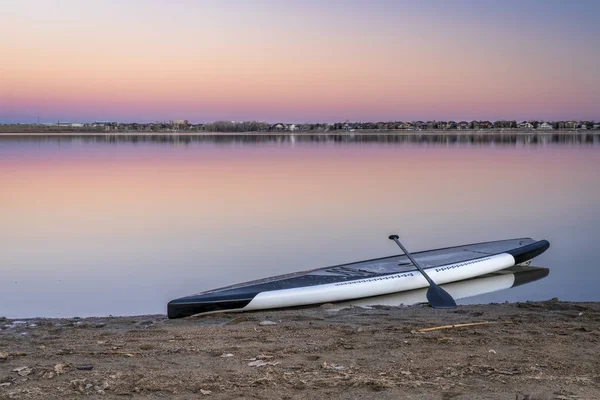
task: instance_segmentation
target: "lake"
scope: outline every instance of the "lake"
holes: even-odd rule
[[[460,303],[477,303],[536,300],[600,301],[600,292],[596,289],[600,270],[595,252],[600,235],[600,135],[565,135],[423,136],[295,136],[117,137],[0,137],[0,317],[55,317],[165,313],[167,300],[204,290],[271,275],[397,254],[400,250],[386,237],[397,232],[408,249],[413,251],[522,236],[549,240],[552,246],[532,264],[550,268],[549,277],[521,287],[465,299]]]

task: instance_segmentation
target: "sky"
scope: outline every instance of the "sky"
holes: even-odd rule
[[[577,120],[600,120],[600,0],[512,0],[332,1],[302,0],[197,0],[0,0],[0,123],[105,120],[146,122],[175,119],[203,122],[219,120],[255,120],[275,122],[387,121],[500,119]]]

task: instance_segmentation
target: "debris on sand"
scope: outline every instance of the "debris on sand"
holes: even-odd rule
[[[27,366],[21,366],[23,367],[18,367],[12,370],[12,372],[16,372],[19,376],[26,376],[32,373],[33,370]]]
[[[512,321],[487,321],[483,322],[465,323],[460,324],[448,325],[439,326],[428,328],[419,329],[414,332],[420,333],[438,330],[446,329],[450,329],[464,327],[468,327],[484,325],[499,324],[512,324]]]
[[[54,372],[58,375],[65,373],[67,368],[68,368],[68,365],[66,364],[59,363],[54,366]]]
[[[322,367],[323,369],[334,370],[344,370],[347,368],[342,365],[330,364],[326,363],[328,362],[324,362],[322,363]]]
[[[275,366],[279,364],[280,364],[280,362],[272,361],[256,360],[248,363],[248,366],[256,367],[269,366]]]
[[[269,326],[278,325],[278,323],[273,321],[268,320],[264,320],[259,323],[259,326]]]

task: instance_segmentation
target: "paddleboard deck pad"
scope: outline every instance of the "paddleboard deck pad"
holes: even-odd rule
[[[312,305],[373,297],[428,287],[428,282],[418,271],[406,255],[392,256],[286,274],[229,286],[176,299],[169,302],[167,308],[169,318],[180,318],[199,314],[228,311],[246,311]],[[439,285],[469,279],[526,263],[549,248],[549,242],[545,240],[536,241],[530,238],[504,240],[464,245],[412,253],[413,257],[434,281]]]

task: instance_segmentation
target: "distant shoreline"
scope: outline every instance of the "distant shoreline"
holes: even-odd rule
[[[294,132],[284,131],[260,132],[201,132],[179,131],[154,131],[150,132],[130,131],[109,131],[105,132],[91,131],[62,131],[50,132],[46,131],[34,132],[0,132],[0,137],[109,137],[132,136],[144,137],[161,136],[188,136],[192,137],[213,136],[351,136],[428,136],[432,135],[453,136],[479,136],[502,135],[580,135],[600,135],[600,130],[553,130],[491,129],[489,130],[425,130],[421,131],[407,130],[363,130],[351,132],[343,131],[321,131],[317,132],[305,131],[298,131]]]

